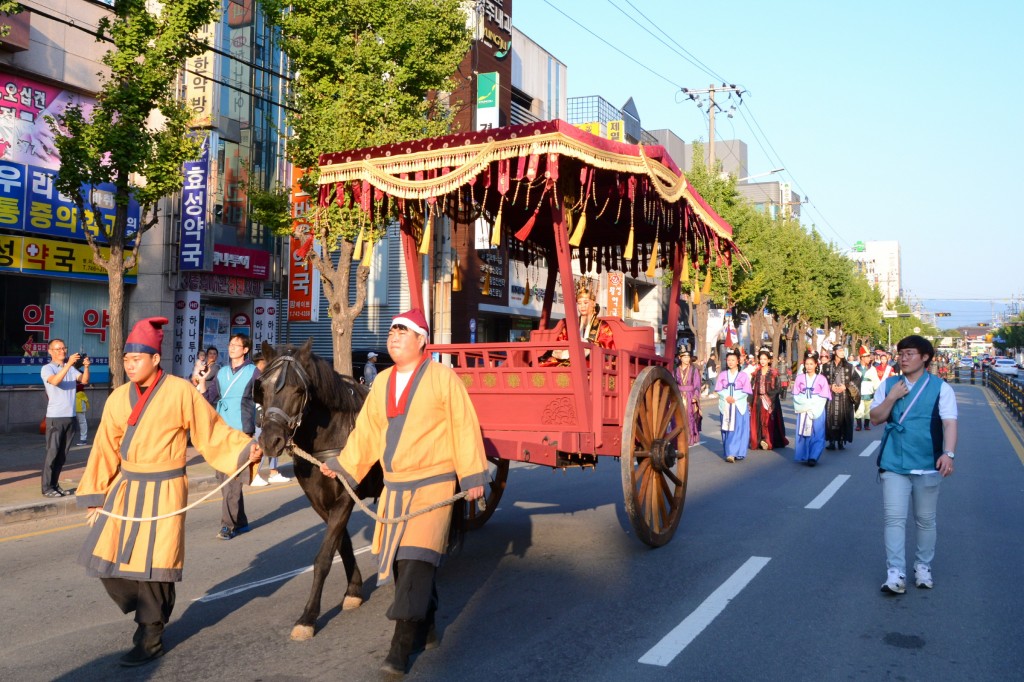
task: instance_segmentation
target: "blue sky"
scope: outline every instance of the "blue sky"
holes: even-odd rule
[[[904,290],[933,312],[950,311],[952,324],[975,324],[983,311],[1001,311],[1011,297],[1024,295],[1024,246],[1017,171],[1024,155],[1021,74],[1024,69],[1024,2],[983,0],[971,4],[946,0],[878,2],[707,2],[636,0],[514,0],[512,23],[568,66],[568,96],[600,95],[619,107],[632,96],[646,129],[671,128],[686,141],[708,140],[707,115],[677,93],[681,87],[702,88],[725,81],[747,89],[741,115],[716,117],[716,139],[743,139],[748,145],[750,174],[785,166],[781,177],[812,202],[803,207],[803,222],[844,248],[859,240],[898,239],[901,243]],[[554,6],[658,74],[645,70],[561,14]],[[674,40],[715,75],[679,55]],[[651,30],[646,32],[618,8]],[[636,9],[665,32],[652,27]]]

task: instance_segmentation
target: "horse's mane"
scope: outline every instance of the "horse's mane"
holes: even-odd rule
[[[356,382],[353,378],[338,374],[330,363],[313,352],[309,352],[307,359],[303,364],[312,386],[314,397],[329,410],[347,412],[355,414],[359,412],[368,392],[366,387]]]

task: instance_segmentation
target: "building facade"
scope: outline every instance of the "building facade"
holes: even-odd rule
[[[251,182],[266,189],[288,180],[281,143],[284,68],[273,32],[251,0],[223,0],[218,19],[203,30],[211,48],[189,61],[180,77],[178,93],[195,114],[194,133],[203,139],[204,155],[182,169],[185,185],[181,195],[167,198],[160,207],[161,222],[143,235],[138,267],[125,276],[126,324],[154,314],[172,319],[164,349],[165,369],[188,375],[199,348],[216,344],[224,355],[232,331],[269,339],[276,332],[281,264],[273,238],[248,218],[247,192]],[[112,44],[96,41],[97,24],[110,13],[111,0],[41,0],[23,3],[25,10],[11,18],[12,31],[0,41],[0,75],[5,95],[0,106],[0,400],[0,429],[39,423],[46,401],[38,371],[48,361],[47,344],[52,338],[63,338],[72,352],[85,352],[92,358],[92,413],[98,416],[107,388],[109,293],[105,270],[94,264],[73,203],[52,188],[61,161],[51,150],[52,133],[43,117],[61,114],[69,104],[78,104],[88,117],[101,87],[102,58]],[[102,244],[101,224],[113,214],[112,187],[87,188],[94,208],[85,225]],[[129,231],[141,219],[138,205],[129,208]],[[25,399],[40,409],[23,409]]]
[[[858,241],[847,255],[855,263],[857,268],[882,295],[884,305],[888,308],[898,299],[902,299],[901,264],[901,256],[900,243],[894,239],[887,241]]]

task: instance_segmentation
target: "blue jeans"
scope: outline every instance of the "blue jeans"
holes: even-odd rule
[[[917,542],[915,564],[930,568],[934,557],[937,534],[936,514],[941,478],[939,474],[899,474],[887,471],[881,473],[884,519],[884,539],[887,557],[887,568],[895,568],[906,573],[905,541],[909,501],[913,499],[914,513],[917,528],[916,537]]]

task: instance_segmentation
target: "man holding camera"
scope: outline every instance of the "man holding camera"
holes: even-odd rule
[[[52,361],[40,370],[48,401],[46,415],[46,452],[41,477],[42,495],[54,498],[73,494],[59,487],[59,478],[70,447],[75,423],[75,405],[76,383],[88,385],[90,377],[90,361],[87,355],[75,353],[68,357],[66,343],[61,339],[52,339],[47,348]],[[81,371],[75,367],[81,362]]]

